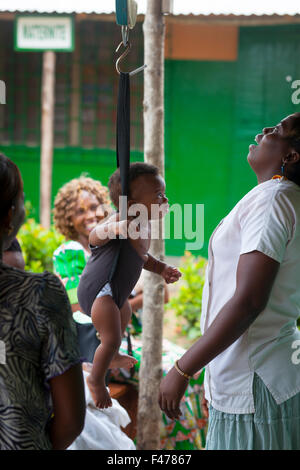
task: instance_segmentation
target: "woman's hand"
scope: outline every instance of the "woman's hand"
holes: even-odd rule
[[[84,383],[81,364],[77,364],[72,366],[66,371],[60,375],[56,376],[49,380],[54,416],[50,423],[50,437],[52,444],[54,450],[63,450],[70,446],[71,444],[82,431],[84,426],[86,407],[84,387]]]
[[[179,374],[174,367],[173,367],[163,379],[160,384],[159,399],[159,404],[161,409],[169,418],[174,419],[179,419],[180,415],[182,414],[180,410],[180,402],[182,398],[189,383],[187,379]]]
[[[201,405],[202,411],[204,418],[209,418],[209,409],[208,402],[204,396],[201,402]]]

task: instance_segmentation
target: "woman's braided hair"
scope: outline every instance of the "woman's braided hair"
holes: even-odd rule
[[[60,188],[55,198],[53,211],[54,217],[54,222],[56,229],[68,239],[76,239],[78,235],[73,226],[72,219],[78,202],[78,198],[81,191],[86,191],[96,196],[100,204],[104,206],[109,213],[111,206],[107,188],[101,184],[101,182],[85,176],[80,177],[70,181]]]

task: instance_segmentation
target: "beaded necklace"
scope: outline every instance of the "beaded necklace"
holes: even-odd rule
[[[282,180],[280,181],[287,180],[289,179],[284,176],[280,175],[275,175],[271,178],[273,179]]]

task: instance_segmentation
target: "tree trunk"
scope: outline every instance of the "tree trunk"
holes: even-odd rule
[[[43,54],[42,92],[42,104],[41,127],[41,152],[40,175],[40,223],[46,228],[50,228],[51,216],[51,198],[52,176],[53,148],[53,136],[54,114],[55,86],[55,63],[56,59],[55,52],[51,51],[45,51]]]
[[[142,355],[139,379],[139,393],[137,439],[137,449],[148,450],[160,449],[160,430],[161,412],[158,405],[158,391],[162,373],[162,337],[164,294],[164,281],[161,276],[146,271],[144,280],[143,309]],[[164,175],[164,33],[164,19],[162,13],[162,0],[148,0],[144,26],[145,62],[147,66],[144,73],[144,157],[146,162],[157,166],[162,176]],[[152,240],[150,252],[154,257],[164,260],[164,242],[160,235],[159,239]],[[161,232],[161,220],[159,224],[160,234]]]

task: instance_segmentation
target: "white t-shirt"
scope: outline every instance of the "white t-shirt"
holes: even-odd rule
[[[206,366],[205,383],[205,396],[214,408],[224,412],[241,414],[255,412],[252,390],[254,372],[258,374],[267,387],[278,404],[282,403],[300,391],[300,333],[295,322],[300,315],[300,187],[288,180],[276,179],[259,184],[250,191],[217,226],[209,242],[209,256],[202,302],[201,331],[205,332],[222,308],[233,297],[236,287],[236,271],[240,255],[257,250],[278,261],[280,266],[266,307],[241,337]]]

